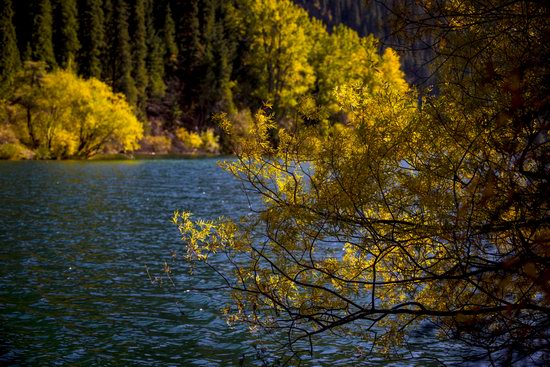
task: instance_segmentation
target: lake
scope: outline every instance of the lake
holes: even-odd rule
[[[170,221],[175,209],[186,209],[201,217],[211,218],[223,215],[235,217],[249,213],[248,203],[237,181],[217,167],[216,159],[180,160],[25,162],[0,162],[0,365],[45,366],[216,366],[262,365],[253,346],[254,338],[243,328],[229,328],[218,311],[228,295],[218,292],[195,292],[187,288],[219,286],[219,280],[210,270],[198,267],[191,277],[180,257],[185,251],[177,229]],[[453,344],[438,342],[427,332],[411,340],[416,351],[390,364],[375,356],[358,360],[354,347],[341,340],[325,337],[309,364],[316,366],[383,365],[387,366],[438,365],[436,358],[452,364],[461,360],[449,356],[461,348]],[[175,287],[162,273],[165,262],[174,269]]]

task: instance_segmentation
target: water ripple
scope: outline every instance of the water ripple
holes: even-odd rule
[[[242,328],[229,328],[220,316],[219,308],[228,295],[212,292],[203,294],[184,290],[197,285],[217,286],[219,281],[209,269],[198,269],[192,279],[183,271],[174,274],[178,290],[166,283],[161,287],[150,282],[145,267],[155,276],[162,273],[164,261],[172,263],[172,252],[184,253],[177,229],[171,224],[170,217],[175,209],[185,209],[209,218],[221,215],[237,216],[248,213],[248,204],[237,183],[217,167],[215,159],[198,160],[86,162],[0,162],[0,365],[53,366],[224,366],[239,365],[240,358],[245,358],[246,365],[261,365],[250,342],[250,335]],[[310,365],[345,366],[367,364],[385,365],[383,360],[358,361],[344,341],[328,339],[318,350]],[[439,345],[432,349],[443,355],[453,346]]]

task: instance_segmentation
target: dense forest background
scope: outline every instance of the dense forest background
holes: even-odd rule
[[[241,120],[267,102],[271,104],[278,121],[282,122],[298,113],[301,97],[314,96],[318,104],[328,108],[327,116],[339,120],[338,111],[331,110],[331,93],[335,87],[354,82],[369,85],[385,82],[403,84],[398,56],[390,50],[386,52],[375,36],[388,39],[389,30],[381,24],[386,11],[377,2],[345,1],[232,0],[228,1],[216,0],[44,0],[18,1],[2,0],[2,30],[4,34],[2,57],[3,79],[7,79],[26,61],[42,61],[50,71],[59,68],[72,70],[84,78],[96,78],[106,83],[116,92],[123,93],[145,125],[146,134],[165,135],[183,127],[189,130],[202,131],[214,125],[210,117],[219,112],[225,112]],[[405,66],[412,81],[416,70],[410,58],[405,57]],[[8,47],[10,42],[17,45],[16,49]],[[355,30],[338,24],[346,24]]]
[[[361,37],[372,35],[380,41],[380,48],[391,47],[399,51],[402,67],[408,82],[417,85],[426,85],[434,81],[428,66],[434,55],[432,49],[432,43],[430,38],[426,36],[420,37],[413,40],[403,38],[404,34],[403,29],[405,22],[394,23],[398,17],[392,16],[392,1],[370,0],[292,0],[305,9],[314,17],[321,20],[326,24],[329,31],[342,24],[358,32]],[[422,9],[418,7],[417,11],[421,13]]]

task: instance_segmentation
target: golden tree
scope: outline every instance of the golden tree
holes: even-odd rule
[[[105,84],[93,78],[86,80],[79,78],[71,72],[62,70],[46,73],[41,63],[27,63],[25,69],[19,73],[7,101],[3,105],[4,118],[10,128],[14,131],[21,142],[37,152],[39,158],[66,158],[70,157],[89,158],[101,151],[108,145],[117,150],[131,151],[138,148],[138,142],[143,134],[142,124],[137,120],[132,109],[121,94],[116,94]]]
[[[224,166],[264,203],[254,216],[235,221],[224,217],[214,221],[192,220],[190,213],[176,213],[174,218],[186,243],[188,260],[208,262],[212,256],[225,256],[234,269],[233,275],[221,274],[232,292],[233,302],[227,309],[228,320],[270,330],[286,330],[286,346],[298,354],[301,340],[311,343],[315,335],[334,331],[364,338],[382,351],[400,343],[420,322],[431,321],[445,337],[457,338],[487,350],[480,357],[494,364],[508,365],[520,361],[543,365],[550,357],[550,233],[549,200],[548,79],[547,6],[531,2],[428,2],[422,3],[424,17],[394,12],[407,20],[405,30],[427,31],[436,42],[437,85],[432,96],[420,98],[401,83],[382,83],[373,89],[355,83],[335,89],[335,98],[348,119],[347,125],[335,125],[325,135],[315,126],[296,124],[291,131],[279,129],[280,144],[272,147],[269,130],[277,128],[268,114],[260,111],[249,134],[241,139],[236,150],[238,161]]]
[[[245,59],[246,64],[258,81],[257,89],[254,94],[263,101],[271,101],[276,109],[282,111],[297,105],[299,96],[305,94],[313,85],[315,78],[312,67],[308,63],[310,48],[306,32],[306,27],[310,21],[306,12],[288,0],[246,0],[242,2],[244,6],[244,22],[248,28],[248,37],[250,37],[250,51]]]

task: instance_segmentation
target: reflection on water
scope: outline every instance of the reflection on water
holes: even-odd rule
[[[0,365],[71,366],[125,366],[130,365],[153,366],[238,366],[241,355],[246,354],[245,365],[261,365],[248,341],[250,337],[243,329],[229,329],[219,315],[219,307],[227,295],[185,292],[185,285],[217,286],[217,279],[206,269],[197,269],[192,280],[182,271],[178,272],[175,291],[167,281],[163,287],[151,283],[145,269],[147,265],[153,276],[160,273],[164,262],[173,263],[172,254],[181,255],[183,249],[177,230],[170,220],[173,209],[186,209],[205,217],[242,215],[248,211],[247,202],[235,180],[218,168],[214,159],[191,160],[86,162],[0,162]],[[353,353],[341,354],[341,347],[328,340],[319,350],[312,365],[361,365]],[[425,351],[411,357],[420,365],[425,365],[433,355],[445,356],[450,346],[439,343],[427,346]],[[387,364],[380,360],[370,359],[366,364]],[[390,365],[409,365],[410,360]]]

